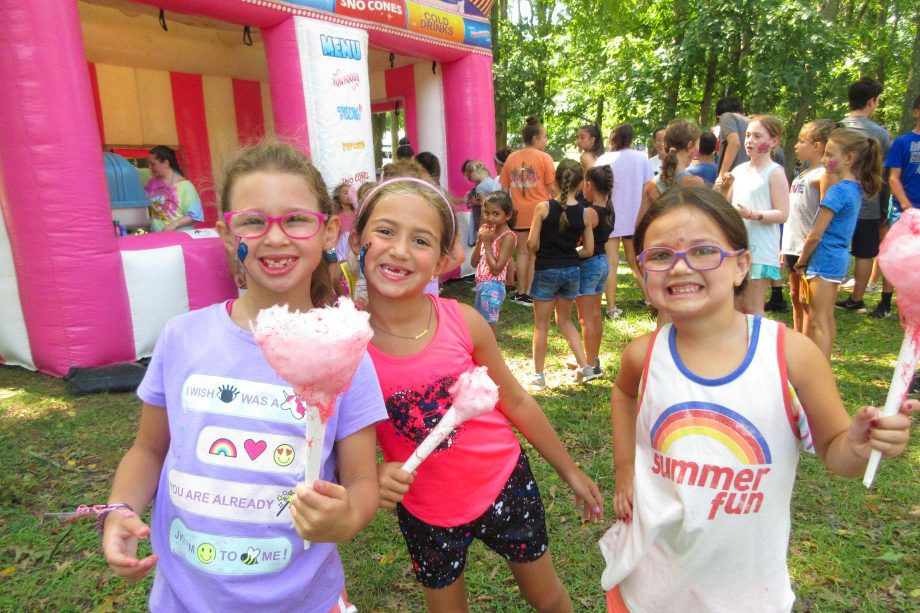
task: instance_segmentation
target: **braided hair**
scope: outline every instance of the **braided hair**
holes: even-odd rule
[[[559,220],[559,231],[564,232],[568,225],[568,221],[566,213],[568,196],[576,192],[584,176],[584,171],[579,163],[570,159],[563,159],[558,165],[555,174],[555,178],[560,190],[560,195],[559,202],[562,208],[562,213]]]

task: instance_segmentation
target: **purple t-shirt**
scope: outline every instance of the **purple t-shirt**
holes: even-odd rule
[[[287,496],[304,476],[307,452],[305,442],[306,420],[296,412],[292,388],[273,371],[250,334],[231,321],[224,302],[170,319],[159,339],[138,396],[149,404],[167,408],[171,441],[159,479],[151,523],[153,551],[160,555],[149,603],[151,611],[251,610],[256,611],[330,611],[344,587],[344,572],[334,543],[312,543],[308,551],[292,526]],[[333,443],[388,417],[371,359],[365,354],[348,390],[339,398],[335,412],[326,425],[321,478],[336,482]]]

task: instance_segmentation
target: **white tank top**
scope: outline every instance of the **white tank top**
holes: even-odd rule
[[[771,210],[773,208],[770,194],[769,177],[774,168],[780,167],[773,161],[759,172],[747,161],[730,171],[735,177],[732,187],[732,206],[742,205],[755,212]],[[745,219],[748,232],[753,263],[779,267],[780,230],[779,224],[765,223]]]
[[[789,206],[789,217],[783,228],[781,243],[781,250],[782,254],[800,255],[806,237],[815,221],[820,202],[820,194],[817,182],[825,173],[824,165],[819,165],[814,168],[801,173],[793,181],[790,187]]]
[[[719,379],[704,379],[687,370],[676,351],[676,331],[671,324],[662,327],[652,340],[642,380],[637,421],[633,522],[617,522],[599,542],[607,564],[601,581],[605,591],[619,585],[629,611],[737,611],[741,606],[747,613],[789,611],[794,603],[786,562],[790,525],[790,500],[799,454],[798,413],[786,376],[782,324],[758,317],[750,319],[750,345],[744,361],[735,371]]]

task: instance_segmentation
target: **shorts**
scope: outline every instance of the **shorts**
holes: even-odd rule
[[[579,268],[580,279],[578,295],[580,296],[600,294],[604,292],[606,282],[609,272],[609,264],[605,253],[581,260]]]
[[[501,307],[506,295],[506,289],[503,281],[497,280],[488,280],[476,284],[476,293],[474,303],[474,308],[485,318],[488,323],[493,324],[498,323]]]
[[[788,272],[794,272],[794,268],[800,257],[799,255],[793,254],[782,254],[783,262],[785,267]]]
[[[535,270],[531,286],[530,296],[535,300],[546,301],[551,301],[558,297],[572,300],[579,295],[580,281],[580,266],[569,266],[567,267]]]
[[[808,272],[805,277],[808,282],[815,279],[819,279],[829,283],[835,284],[839,284],[843,283],[846,277],[836,277],[818,274],[812,272]]]
[[[890,199],[888,212],[887,217],[887,224],[890,226],[897,222],[900,218],[902,213],[902,209],[900,205],[893,196]]]
[[[879,230],[880,222],[878,219],[859,219],[856,224],[852,239],[850,254],[857,258],[865,259],[872,258],[878,255],[880,242]]]
[[[542,501],[525,453],[522,448],[515,468],[495,501],[481,516],[470,522],[451,528],[430,525],[415,517],[401,504],[397,504],[397,515],[401,531],[406,541],[416,577],[423,586],[432,589],[445,588],[454,583],[464,571],[467,551],[474,539],[478,538],[487,546],[509,562],[526,563],[539,559],[548,549],[548,538]]]
[[[752,264],[750,272],[750,278],[753,280],[765,279],[780,280],[781,278],[779,266],[774,266],[759,264]]]

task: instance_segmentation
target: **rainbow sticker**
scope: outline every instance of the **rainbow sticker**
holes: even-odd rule
[[[223,438],[219,438],[213,442],[209,449],[209,453],[213,455],[221,455],[229,458],[233,458],[237,457],[237,450],[234,444],[229,439]]]
[[[650,436],[652,447],[663,453],[667,453],[669,447],[677,441],[688,436],[705,436],[719,442],[725,447],[744,465],[772,464],[770,451],[766,441],[756,427],[746,418],[738,413],[717,404],[701,402],[687,402],[674,405],[661,414],[651,430]]]

